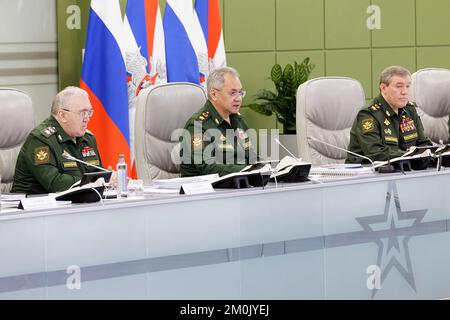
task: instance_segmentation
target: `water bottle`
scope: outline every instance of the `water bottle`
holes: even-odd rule
[[[125,161],[125,157],[122,153],[121,155],[120,153],[119,158],[117,165],[117,198],[119,199],[123,198],[127,196],[127,164]]]

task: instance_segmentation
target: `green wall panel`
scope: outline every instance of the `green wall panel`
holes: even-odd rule
[[[387,49],[374,49],[372,53],[372,77],[373,89],[372,93],[375,97],[379,92],[379,76],[382,70],[390,66],[394,65],[398,65],[402,66],[406,68],[412,73],[416,72],[415,67],[416,62],[415,52],[415,48],[389,48]]]
[[[309,57],[311,63],[315,64],[315,67],[312,72],[309,78],[310,79],[319,77],[324,76],[325,72],[324,71],[324,51],[294,51],[290,52],[281,52],[277,53],[277,62],[283,66],[288,63],[292,64],[296,61],[300,63],[307,57]]]
[[[370,32],[366,25],[366,21],[368,16],[366,12],[370,2],[369,0],[325,0],[325,41],[326,48],[361,48],[370,47]]]
[[[289,0],[276,0],[276,32],[277,50],[308,49],[322,49],[324,46],[324,30],[323,1],[313,0],[299,0],[295,1]]]
[[[450,0],[417,0],[417,45],[450,45]]]
[[[229,53],[227,56],[227,63],[238,70],[241,76],[242,87],[248,92],[242,104],[246,104],[254,102],[254,94],[258,92],[261,89],[275,90],[274,86],[270,78],[270,72],[272,67],[275,63],[275,53]],[[275,118],[271,118],[256,113],[248,109],[243,108],[242,113],[250,127],[257,128],[276,128],[276,123]]]
[[[274,89],[272,82],[268,79],[271,68],[276,61],[283,65],[296,61],[301,62],[307,55],[316,66],[310,78],[328,75],[347,76],[359,80],[363,86],[368,100],[378,93],[378,77],[381,70],[388,65],[399,64],[413,71],[428,67],[439,67],[450,68],[450,0],[220,0],[223,28],[228,64],[237,68],[242,77],[243,84],[249,93],[244,103],[252,102],[251,96],[261,88]],[[79,84],[81,69],[81,51],[84,46],[90,0],[57,0],[58,20],[58,67],[60,87]],[[242,110],[250,125],[259,128],[276,128],[276,121],[248,110]],[[65,23],[68,16],[65,9],[73,3],[81,8],[81,30],[68,30]],[[368,13],[367,9],[371,4],[379,6],[381,10],[381,29],[370,31],[367,26]],[[158,0],[163,14],[166,0]],[[127,0],[120,0],[123,7]]]
[[[372,97],[371,82],[371,54],[369,49],[355,49],[351,50],[339,50],[327,51],[326,56],[326,76],[343,76],[352,78],[358,80],[362,84],[366,97]]]
[[[431,67],[437,67],[450,69],[450,47],[427,47],[423,48],[417,48],[417,70],[419,69]]]
[[[228,51],[262,51],[275,50],[275,0],[226,0],[224,3],[225,20],[224,27],[224,34],[225,46]]]
[[[372,31],[372,47],[387,47],[410,46],[415,46],[415,0],[373,0],[372,2],[380,7],[381,13],[381,30],[376,29]]]

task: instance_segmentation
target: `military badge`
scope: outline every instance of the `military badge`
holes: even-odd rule
[[[99,160],[88,160],[90,161],[85,161],[88,163],[94,165],[99,166],[100,164]]]
[[[398,143],[398,139],[396,137],[390,136],[385,136],[385,141],[388,142]]]
[[[361,126],[363,133],[365,133],[372,132],[374,129],[374,120],[372,119],[366,119],[362,121],[362,128]]]
[[[193,143],[194,148],[198,148],[202,146],[203,142],[202,137],[201,135],[195,135],[192,140],[192,145]]]
[[[413,139],[417,139],[418,137],[418,136],[417,132],[413,132],[415,133],[409,134],[403,137],[405,141],[408,141]]]
[[[404,117],[400,123],[400,129],[402,133],[410,132],[416,130],[416,128],[413,120],[407,117]]]
[[[215,122],[217,125],[220,123],[218,119],[216,117]]]
[[[384,131],[387,135],[391,135],[392,133],[391,129],[387,128],[389,129],[385,129]]]
[[[390,125],[390,121],[387,119],[385,119],[384,123],[387,127],[388,126]]]
[[[87,157],[96,156],[96,154],[93,148],[89,146],[85,146],[87,147],[84,147],[81,151],[83,157]]]
[[[49,147],[47,146],[43,147],[38,147],[34,149],[34,160],[35,164],[45,164],[49,162],[50,158],[49,151]]]
[[[75,161],[72,161],[68,162],[63,162],[63,167],[66,168],[73,168],[77,167],[77,163]]]
[[[247,134],[241,129],[238,129],[238,136],[240,140],[243,140],[247,138]]]
[[[389,118],[391,115],[389,111],[386,111],[386,114]]]

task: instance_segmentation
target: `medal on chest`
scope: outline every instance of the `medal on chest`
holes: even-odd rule
[[[406,116],[403,116],[403,117],[400,123],[400,129],[402,133],[407,133],[416,130],[415,124],[413,120]]]
[[[82,155],[84,158],[87,157],[96,156],[96,154],[93,148],[89,146],[84,147],[81,151]]]
[[[244,140],[248,137],[246,133],[241,129],[237,129],[237,136],[238,136],[240,140]]]

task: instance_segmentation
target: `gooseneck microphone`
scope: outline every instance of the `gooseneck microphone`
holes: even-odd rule
[[[273,139],[273,140],[289,153],[292,157],[300,161],[302,160],[300,159],[296,156],[282,144],[279,140],[280,139],[274,138]]]
[[[101,171],[107,172],[111,172],[112,171],[103,168],[86,162],[76,158],[71,155],[65,151],[62,153],[62,157],[68,160],[70,160],[78,162],[86,165],[89,166],[93,167]]]
[[[307,137],[308,140],[312,140],[323,144],[331,147],[345,152],[356,156],[367,160],[371,163],[372,167],[372,171],[375,172],[375,167],[376,169],[374,162],[369,158],[365,156],[351,151],[334,145],[328,143],[320,140],[316,138],[311,136],[312,137]]]

